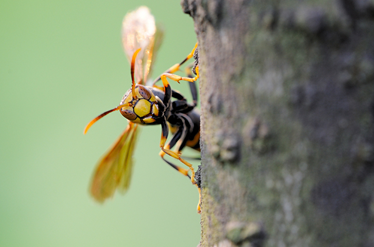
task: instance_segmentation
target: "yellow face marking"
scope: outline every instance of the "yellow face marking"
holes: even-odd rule
[[[135,119],[130,121],[137,124],[142,124],[141,120],[138,118]]]
[[[160,115],[159,114],[159,110],[157,105],[155,104],[153,104],[152,107],[152,114],[156,116]]]
[[[156,120],[151,117],[153,116],[148,116],[150,117],[143,118],[143,122],[147,124],[149,124],[155,122]]]
[[[122,99],[120,103],[120,105],[127,103],[129,103],[132,99],[132,93],[130,88],[125,94]]]
[[[134,112],[140,117],[143,117],[151,113],[151,104],[148,100],[142,99],[140,99],[136,104],[134,108]]]
[[[156,99],[153,93],[152,92],[151,97],[149,100],[152,102],[156,102]]]

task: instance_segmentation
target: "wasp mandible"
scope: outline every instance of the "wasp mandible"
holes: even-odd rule
[[[180,63],[173,66],[153,82],[152,86],[146,86],[147,77],[150,73],[152,64],[162,33],[158,32],[153,17],[147,7],[142,7],[130,13],[124,18],[122,32],[122,42],[126,55],[131,58],[131,75],[132,83],[131,87],[124,95],[118,106],[101,114],[95,118],[85,127],[84,134],[97,121],[111,112],[118,111],[129,121],[128,126],[111,148],[99,162],[94,173],[90,190],[91,194],[97,201],[102,202],[113,195],[116,189],[124,192],[129,188],[132,170],[132,156],[137,136],[138,125],[161,125],[162,131],[160,145],[161,150],[160,155],[165,162],[184,175],[191,179],[192,183],[198,187],[199,195],[198,212],[200,212],[200,188],[195,182],[194,178],[195,174],[192,165],[181,157],[181,151],[186,145],[200,152],[199,138],[200,134],[200,114],[194,110],[197,100],[196,84],[192,83],[198,79],[198,67],[196,67],[196,78],[182,77],[172,74],[178,70],[180,66],[194,55],[197,45],[189,55]],[[172,90],[166,78],[177,81],[184,80],[189,81],[194,102],[190,105],[181,93]],[[165,154],[179,160],[187,166],[188,170],[175,165],[164,158]],[[173,136],[168,144],[166,143],[170,128]],[[159,87],[154,84],[161,78],[164,87]],[[176,144],[175,151],[171,150]]]

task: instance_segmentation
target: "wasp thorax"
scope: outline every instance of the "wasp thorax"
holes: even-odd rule
[[[154,95],[151,90],[144,86],[140,85],[136,85],[135,90],[135,97],[133,97],[132,90],[130,89],[127,91],[120,103],[120,105],[128,104],[120,109],[121,114],[126,118],[131,121],[135,123],[144,124],[149,124],[155,122],[159,114],[159,110],[157,101]]]

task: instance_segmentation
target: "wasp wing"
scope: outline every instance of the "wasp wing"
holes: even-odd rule
[[[156,50],[160,46],[163,35],[160,27],[156,25],[155,20],[148,7],[142,6],[126,15],[122,23],[122,42],[123,48],[129,62],[131,61],[132,56],[136,50],[140,48],[141,50],[137,57],[135,65],[135,76],[136,82],[146,83],[147,78],[150,73]]]
[[[113,196],[116,189],[118,189],[122,192],[125,192],[129,187],[131,178],[133,161],[132,160],[132,156],[136,142],[138,125],[130,122],[128,126],[111,148],[103,157],[99,162],[93,176],[90,190],[91,194],[97,201],[102,202],[106,199]]]
[[[164,35],[164,30],[162,26],[158,24],[156,26],[156,33],[154,37],[154,41],[152,46],[149,47],[147,54],[149,54],[147,59],[147,63],[145,67],[144,77],[143,79],[145,83],[147,83],[148,77],[151,74],[153,66],[152,68],[152,64],[153,65],[152,61],[156,61],[156,56],[157,52],[160,47],[161,46]],[[152,83],[152,81],[149,82]]]

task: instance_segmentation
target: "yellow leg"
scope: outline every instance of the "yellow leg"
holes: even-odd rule
[[[195,82],[199,77],[199,70],[197,65],[196,70],[197,75],[196,76],[192,78],[188,77],[182,77],[178,75],[175,74],[165,73],[161,75],[161,79],[167,77],[173,80],[179,82],[177,83],[181,83],[178,81],[182,80],[191,82]]]
[[[197,207],[197,211],[200,215],[201,211],[201,187],[200,189],[197,185],[198,189],[199,195],[199,201]]]
[[[194,180],[195,174],[193,166],[188,162],[182,158],[181,158],[179,153],[173,151],[165,148],[161,146],[162,151],[172,157],[179,160],[184,164],[190,168],[191,172],[191,182],[194,184],[196,184],[196,181]]]
[[[194,54],[197,47],[198,47],[198,43],[196,43],[190,54],[181,62],[174,65],[167,70],[166,70],[164,74],[167,74],[174,73],[179,70],[182,65],[191,58],[192,58]],[[198,67],[196,67],[196,71],[197,75],[195,80],[191,81],[191,78],[187,78],[189,79],[185,81],[189,81],[193,82],[197,80],[198,78]],[[158,81],[162,78],[161,77],[160,75],[153,83],[153,85]],[[184,77],[182,78],[186,78],[188,77]]]
[[[184,169],[178,166],[171,163],[164,159],[165,153],[166,152],[160,151],[159,156],[160,154],[161,158],[163,158],[165,162],[166,162],[174,168],[179,172],[185,176],[189,176],[189,173],[188,175],[189,170]],[[169,145],[167,145],[166,148],[169,149]]]
[[[180,66],[182,65],[191,58],[192,58],[198,45],[198,43],[196,43],[193,49],[189,55],[180,63],[178,63],[174,65],[165,72],[166,73],[173,73],[179,70]]]
[[[179,153],[173,151],[169,149],[166,148],[169,146],[165,146],[166,140],[167,140],[168,130],[169,132],[166,122],[162,122],[164,123],[161,123],[162,127],[162,131],[160,143],[160,146],[163,152],[174,158],[179,160],[183,163],[190,168],[191,172],[191,181],[193,184],[197,184],[196,183],[194,179],[195,173],[192,165],[188,162],[181,158]],[[163,154],[161,154],[162,156],[163,158]]]
[[[170,165],[183,175],[188,176],[188,173],[189,171],[173,164],[169,162],[164,159],[164,155],[167,154],[163,151],[160,151],[159,155]],[[191,179],[192,183],[197,187],[199,195],[199,199],[197,207],[197,211],[200,215],[201,211],[201,190],[193,179],[195,175],[193,168],[191,167],[192,176]],[[168,150],[169,150],[170,146],[168,145],[166,145],[165,149]],[[180,155],[180,152],[177,153]]]

